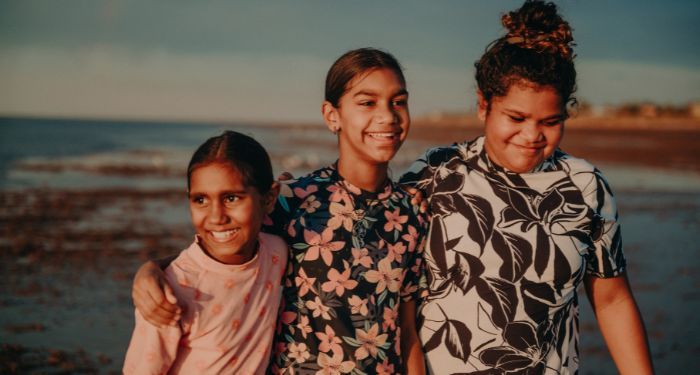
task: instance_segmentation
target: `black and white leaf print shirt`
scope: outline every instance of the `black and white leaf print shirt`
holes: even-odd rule
[[[531,173],[514,173],[492,163],[486,154],[483,136],[474,140],[447,147],[430,149],[401,177],[401,182],[416,186],[426,194],[432,214],[428,241],[425,252],[430,295],[422,304],[419,318],[421,322],[420,335],[432,374],[489,373],[574,374],[578,367],[578,301],[576,289],[585,276],[612,277],[620,275],[625,270],[616,205],[611,191],[601,172],[585,161],[558,150]]]

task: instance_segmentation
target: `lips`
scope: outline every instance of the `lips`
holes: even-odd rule
[[[513,144],[513,145],[522,150],[529,153],[536,153],[544,149],[546,145],[526,145],[528,146],[523,145]]]

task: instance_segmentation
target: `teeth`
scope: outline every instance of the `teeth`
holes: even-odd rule
[[[393,138],[395,134],[390,132],[388,133],[369,133],[370,136],[380,138]]]
[[[217,240],[226,240],[233,236],[237,231],[237,230],[233,229],[235,230],[230,230],[221,232],[211,231],[212,236]]]

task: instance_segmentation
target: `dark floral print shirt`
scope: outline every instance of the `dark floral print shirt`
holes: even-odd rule
[[[423,302],[419,315],[423,325],[419,329],[430,370],[435,374],[574,374],[578,367],[578,311],[577,288],[585,276],[614,277],[624,271],[625,265],[614,198],[606,181],[598,170],[583,160],[572,157],[558,150],[531,173],[513,173],[491,163],[483,147],[484,137],[472,141],[430,150],[410,168],[400,181],[422,188],[428,198],[431,214],[431,222],[425,257],[430,296]]]
[[[400,329],[399,306],[402,300],[416,299],[425,286],[422,256],[428,221],[410,202],[411,197],[392,182],[387,184],[381,193],[364,192],[341,178],[335,167],[331,165],[283,186],[276,208],[270,218],[290,246],[290,262],[285,280],[279,331],[275,337],[272,371],[276,373],[301,374],[387,374],[403,372],[400,348]]]

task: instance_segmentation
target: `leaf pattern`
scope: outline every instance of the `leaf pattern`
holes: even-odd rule
[[[610,277],[618,275],[626,269],[615,202],[609,186],[600,172],[588,163],[558,150],[531,173],[519,174],[508,171],[491,162],[484,148],[484,138],[426,151],[400,180],[421,189],[427,197],[432,215],[429,240],[425,249],[426,268],[429,293],[418,312],[421,325],[419,334],[424,343],[428,365],[434,374],[515,374],[576,373],[578,365],[578,300],[576,290],[585,276]]]

